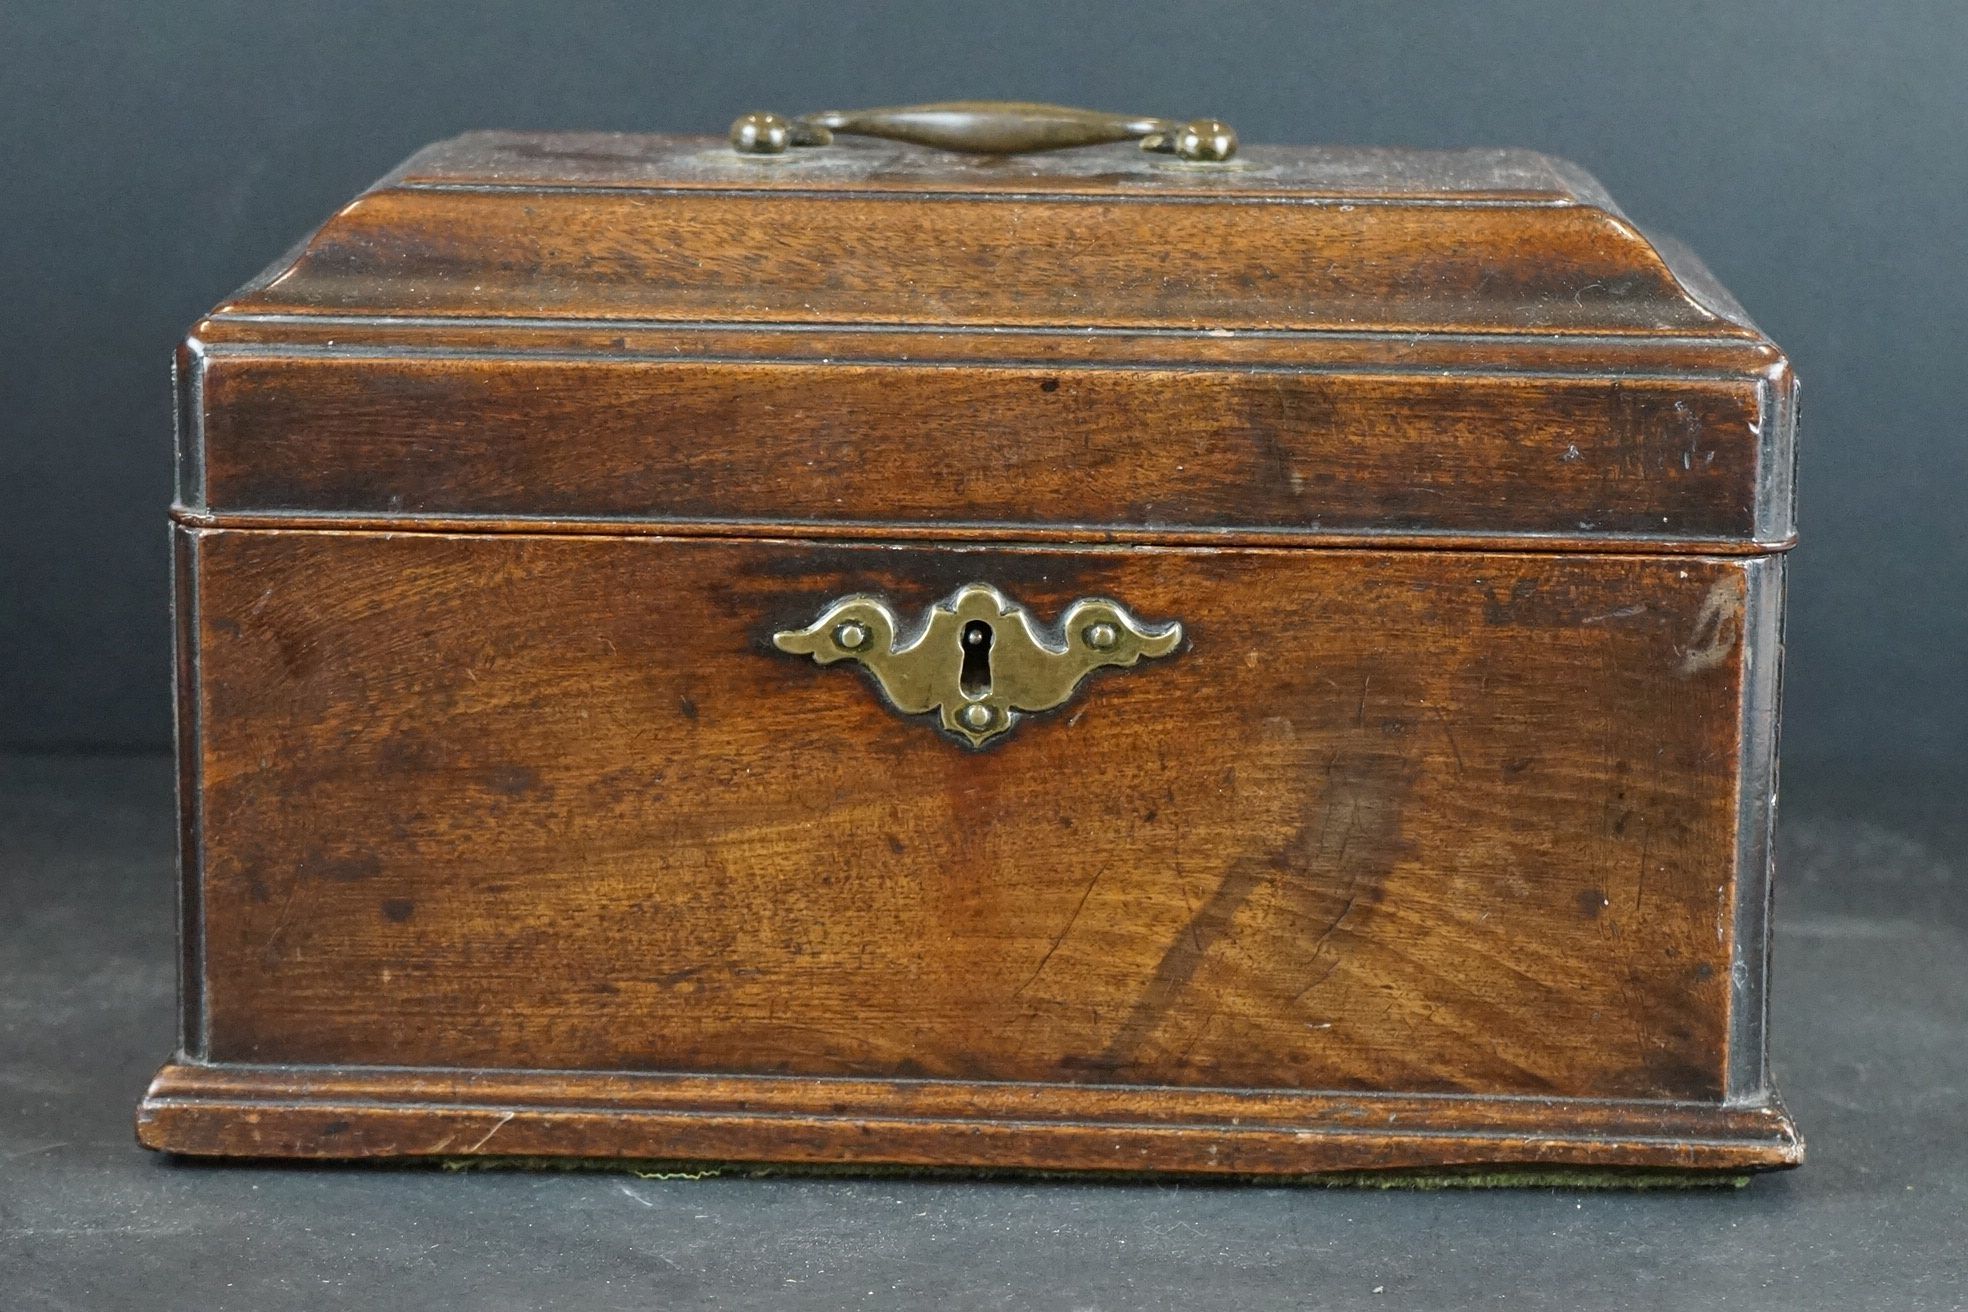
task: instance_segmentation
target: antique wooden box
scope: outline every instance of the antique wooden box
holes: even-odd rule
[[[141,1142],[181,1154],[332,1158],[566,1155],[727,1162],[1253,1174],[1499,1166],[1746,1171],[1801,1160],[1765,1060],[1766,927],[1795,386],[1785,358],[1684,249],[1641,233],[1581,171],[1530,153],[1233,148],[1216,126],[1038,154],[977,153],[1063,143],[1006,109],[937,120],[746,120],[737,139],[473,134],[417,154],[197,326],[178,356],[180,489],[175,518],[182,843],[182,1035],[139,1111]],[[814,124],[914,136],[933,145],[823,133]]]

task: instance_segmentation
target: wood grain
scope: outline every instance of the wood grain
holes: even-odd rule
[[[1763,997],[1780,647],[1797,384],[1784,357],[1687,251],[1646,237],[1576,168],[1536,155],[1251,148],[1234,168],[1167,167],[1126,146],[988,163],[870,142],[759,163],[686,137],[475,135],[420,153],[199,324],[181,349],[176,561],[184,934],[181,1043],[139,1111],[141,1141],[176,1153],[321,1157],[511,1155],[1244,1174],[1521,1164],[1735,1170],[1795,1165],[1803,1149],[1767,1078]],[[775,652],[768,639],[849,592],[877,592],[907,615],[977,580],[1050,618],[1091,594],[1185,626],[1185,648],[1141,667],[1096,673],[1069,703],[973,753],[887,707],[864,677]]]
[[[962,1082],[346,1070],[169,1065],[153,1083],[141,1113],[138,1133],[146,1144],[190,1155],[335,1159],[595,1158],[827,1168],[882,1167],[1269,1177],[1426,1169],[1434,1180],[1452,1180],[1456,1168],[1568,1168],[1732,1173],[1797,1165],[1804,1149],[1781,1104],[1772,1097],[1751,1105],[1457,1097],[1451,1098],[966,1084]]]
[[[529,191],[519,204],[510,188],[404,188],[375,191],[347,207],[313,238],[291,271],[232,306],[262,313],[384,313],[410,305],[425,315],[549,315],[586,318],[809,323],[927,323],[1269,329],[1455,330],[1755,335],[1688,294],[1666,263],[1625,221],[1594,206],[1276,204],[1148,198],[1105,206],[1074,198],[871,197],[825,194]]]
[[[201,507],[216,513],[459,515],[923,525],[948,535],[976,525],[1075,526],[1097,530],[1517,534],[1758,542],[1788,532],[1788,504],[1759,494],[1789,453],[1765,442],[1781,382],[1764,376],[1576,377],[1103,366],[640,360],[603,352],[585,358],[226,353],[202,360]]]
[[[207,1057],[223,1061],[509,1066],[1713,1099],[1726,1094],[1741,611],[1759,564],[1705,559],[1161,550],[971,550],[588,537],[216,531],[198,536]],[[773,653],[764,639],[842,594],[872,590],[911,612],[971,578],[994,582],[1046,616],[1086,594],[1185,622],[1192,648],[1158,666],[1097,677],[1075,703],[975,755],[885,708],[861,678]]]

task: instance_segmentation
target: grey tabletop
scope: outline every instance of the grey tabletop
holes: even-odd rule
[[[156,1158],[133,1144],[131,1109],[172,1035],[172,812],[169,763],[161,757],[0,757],[0,1307],[89,1309],[849,1307],[1132,1309],[1219,1307],[1968,1308],[1968,904],[1958,778],[1873,779],[1862,789],[1792,778],[1783,817],[1774,1009],[1775,1070],[1810,1147],[1806,1167],[1735,1190],[1625,1192],[1549,1189],[1444,1191],[899,1179],[649,1178],[615,1173],[196,1165]]]

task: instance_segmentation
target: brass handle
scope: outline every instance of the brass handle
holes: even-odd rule
[[[1180,623],[1144,624],[1111,599],[1089,598],[1073,602],[1055,626],[1040,626],[1029,612],[987,583],[970,583],[934,606],[913,630],[904,634],[893,610],[881,598],[853,595],[830,603],[808,627],[775,632],[772,643],[784,652],[809,656],[822,665],[848,660],[862,665],[894,708],[910,716],[939,712],[941,727],[974,749],[1014,727],[1023,712],[1044,711],[1065,703],[1089,673],[1103,666],[1131,667],[1144,657],[1162,657],[1174,651],[1184,637]]]
[[[731,144],[742,154],[776,155],[794,146],[818,146],[830,143],[834,133],[878,137],[959,152],[1001,155],[1043,151],[1138,139],[1144,149],[1172,154],[1190,162],[1228,161],[1237,150],[1237,134],[1226,124],[1210,118],[1184,123],[1161,118],[1123,115],[1039,103],[992,101],[963,101],[848,111],[827,110],[790,118],[771,112],[748,113],[735,121],[730,132]]]

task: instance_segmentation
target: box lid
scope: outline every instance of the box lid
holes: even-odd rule
[[[1441,152],[1253,147],[1226,164],[1185,164],[1120,144],[1017,157],[982,157],[850,139],[761,158],[711,138],[478,133],[427,148],[364,194],[197,327],[183,353],[182,509],[191,516],[305,516],[531,526],[598,521],[653,528],[1188,540],[1645,543],[1715,550],[1779,548],[1790,541],[1792,377],[1783,356],[1688,253],[1635,228],[1586,174],[1528,151]]]

